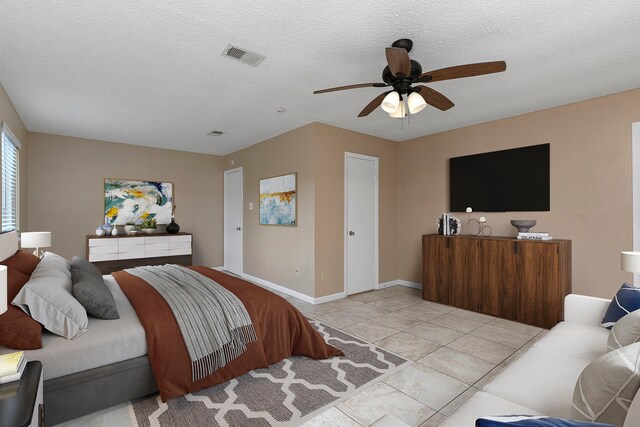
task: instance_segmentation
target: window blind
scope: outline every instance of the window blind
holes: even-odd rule
[[[5,232],[17,230],[19,225],[19,214],[18,210],[19,202],[19,152],[20,144],[4,124],[1,131],[2,141],[2,232]]]

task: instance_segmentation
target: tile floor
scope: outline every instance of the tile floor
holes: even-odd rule
[[[421,291],[406,287],[394,286],[387,288],[355,295],[344,299],[318,305],[309,304],[284,294],[280,294],[307,315],[378,345],[413,361],[410,365],[378,382],[305,423],[304,427],[327,426],[367,426],[388,413],[412,426],[428,427],[435,426],[476,391],[481,388],[506,366],[518,357],[531,345],[547,332],[542,329],[426,301],[421,298]],[[119,427],[131,426],[126,403],[59,425],[59,427]]]

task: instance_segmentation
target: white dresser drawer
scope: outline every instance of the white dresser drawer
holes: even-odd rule
[[[105,254],[112,253],[114,254],[118,252],[118,246],[116,245],[108,245],[110,246],[104,245],[106,246],[97,246],[89,247],[89,254]],[[114,243],[116,242],[111,242]]]
[[[105,246],[109,246],[113,245],[117,246],[117,240],[119,239],[109,238],[93,238],[88,240],[89,246],[90,247]]]
[[[125,245],[129,246],[134,245],[144,245],[145,243],[145,237],[128,237],[124,238],[118,238],[118,244],[121,245]]]
[[[191,242],[171,242],[169,247],[171,250],[178,249],[191,249]]]
[[[162,243],[169,243],[169,236],[152,236],[150,237],[144,237],[145,241],[145,244]]]
[[[184,255],[191,255],[191,248],[186,248],[188,249],[172,249],[170,250],[170,254],[171,256]]]
[[[149,243],[145,245],[145,251],[147,251],[170,250],[170,245],[167,241],[167,243]]]
[[[171,243],[180,242],[191,242],[192,240],[192,236],[190,235],[178,235],[176,236],[169,236],[170,241]]]
[[[89,256],[89,260],[90,262],[111,261],[116,260],[118,259],[118,255],[117,253],[95,254],[90,253]]]
[[[145,258],[146,255],[144,249],[136,251],[134,251],[122,252],[118,253],[118,258],[116,259],[123,260],[132,259]]]

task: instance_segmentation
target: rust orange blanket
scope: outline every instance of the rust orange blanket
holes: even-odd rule
[[[246,281],[206,267],[189,267],[212,279],[236,295],[244,305],[251,318],[258,339],[248,344],[246,352],[209,376],[195,382],[191,382],[191,362],[180,331],[170,308],[161,296],[143,280],[126,272],[116,272],[112,274],[134,308],[145,330],[151,366],[163,401],[208,387],[219,384],[258,368],[265,368],[292,355],[300,355],[316,359],[324,359],[335,356],[343,355],[341,351],[327,344],[319,333],[313,328],[302,314],[283,298]]]

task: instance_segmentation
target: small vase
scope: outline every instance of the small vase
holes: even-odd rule
[[[113,227],[111,224],[105,223],[102,227],[105,233],[105,235],[110,235],[113,229]]]
[[[135,227],[135,225],[131,225],[129,224],[124,226],[124,230],[127,235],[131,235],[132,234],[131,232]]]
[[[180,230],[180,226],[174,221],[174,217],[171,217],[171,221],[166,227],[166,232],[169,234],[177,234]]]
[[[112,230],[111,233],[112,236],[117,236],[119,233],[118,229],[116,225],[114,225]]]
[[[105,231],[100,224],[96,229],[95,232],[96,236],[100,237],[105,235]]]

